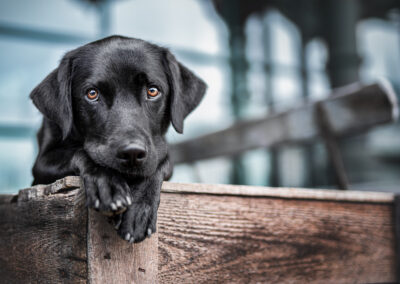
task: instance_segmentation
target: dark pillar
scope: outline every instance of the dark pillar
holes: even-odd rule
[[[247,74],[248,64],[245,55],[245,44],[246,40],[244,28],[245,19],[242,19],[241,12],[241,0],[234,0],[229,3],[231,5],[224,5],[224,9],[222,12],[228,26],[230,33],[229,39],[230,55],[230,59],[229,61],[231,69],[231,104],[232,114],[235,120],[241,120],[244,116],[244,110],[246,107],[248,98],[247,81]],[[246,184],[246,180],[245,171],[242,159],[239,155],[233,159],[230,181],[233,184]]]
[[[356,27],[359,17],[359,0],[326,0],[324,7],[324,22],[325,28],[323,29],[325,38],[329,49],[329,60],[327,68],[330,79],[331,85],[333,88],[345,85],[354,81],[358,81],[359,75],[360,58],[357,52],[356,35]]]
[[[305,173],[304,182],[303,186],[309,188],[316,187],[317,182],[316,179],[316,168],[314,158],[315,160],[315,153],[314,149],[315,145],[313,144],[303,146],[303,157]],[[301,42],[299,53],[300,61],[300,72],[302,95],[303,101],[306,103],[309,99],[309,86],[307,62],[306,49],[307,39],[302,35]]]
[[[273,113],[275,110],[274,106],[275,104],[273,96],[272,79],[274,71],[274,67],[272,59],[271,48],[271,36],[270,29],[267,22],[263,21],[263,30],[262,37],[263,35],[264,58],[264,68],[266,75],[266,100],[268,107],[269,112]],[[276,187],[280,185],[279,162],[279,148],[271,148],[268,152],[270,159],[270,169],[268,178],[267,185]]]
[[[327,43],[329,51],[329,60],[327,65],[327,69],[332,88],[340,87],[359,80],[359,69],[361,60],[357,52],[356,31],[357,23],[360,16],[359,0],[326,0],[323,5],[324,17],[322,17],[322,23],[324,24],[323,35]],[[365,150],[362,140],[356,145],[341,145],[340,141],[337,141],[332,138],[330,141],[325,141],[330,158],[330,162],[327,167],[328,184],[338,184],[341,189],[348,188],[348,183],[346,174],[344,170],[342,158],[346,161],[346,156],[355,151]],[[340,178],[342,176],[346,177],[344,179]],[[336,150],[332,151],[333,147]]]

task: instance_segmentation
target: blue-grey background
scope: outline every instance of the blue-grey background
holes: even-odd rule
[[[236,119],[231,106],[231,80],[229,35],[230,31],[210,0],[132,0],[110,1],[52,0],[0,0],[0,192],[12,192],[30,185],[32,179],[31,170],[37,149],[35,133],[41,123],[41,116],[28,98],[30,92],[50,71],[54,69],[65,52],[78,46],[105,36],[115,34],[140,38],[168,47],[176,54],[177,58],[203,78],[209,86],[207,94],[200,106],[186,121],[184,135],[179,135],[170,129],[168,139],[172,143],[229,126]],[[312,99],[325,98],[329,93],[331,83],[325,69],[330,55],[325,41],[320,38],[314,38],[305,43],[298,27],[276,8],[272,7],[249,16],[243,26],[246,39],[244,50],[248,63],[246,87],[248,91],[244,96],[246,103],[242,105],[241,119],[257,117],[267,114],[269,109],[265,93],[273,100],[275,110],[284,110],[302,102],[302,83],[301,64],[307,72],[308,97]],[[348,142],[362,145],[361,151],[345,156],[345,164],[353,189],[397,190],[399,181],[400,136],[396,125],[379,127]],[[400,14],[398,8],[393,8],[378,17],[371,16],[359,20],[355,27],[360,81],[370,82],[381,76],[388,78],[398,92],[400,85]],[[286,146],[279,150],[277,168],[280,186],[331,187],[329,179],[320,178],[318,183],[309,184],[303,148],[294,146]],[[188,182],[231,183],[232,160],[225,158],[219,158],[190,165],[177,165],[173,181]],[[270,153],[263,149],[248,152],[243,157],[245,179],[242,183],[258,185],[271,185],[271,170]],[[315,143],[314,174],[321,177],[330,173],[325,150],[321,143]],[[275,68],[273,72],[263,68],[266,48],[269,53],[269,64]],[[267,32],[269,41],[264,41]]]

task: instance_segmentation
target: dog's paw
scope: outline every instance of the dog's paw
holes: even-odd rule
[[[96,169],[96,171],[83,173],[82,177],[86,193],[86,202],[87,206],[103,212],[121,212],[133,203],[129,187],[125,180],[119,176],[101,169]]]
[[[118,234],[125,240],[131,243],[135,243],[143,241],[146,237],[150,237],[154,233],[156,232],[157,210],[157,206],[151,206],[145,203],[134,203],[124,212],[116,223],[116,229],[118,230]]]

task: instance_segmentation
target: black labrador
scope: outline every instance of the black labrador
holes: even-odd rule
[[[166,140],[164,136],[171,122],[177,132],[183,133],[183,120],[200,102],[206,90],[206,84],[178,61],[168,50],[142,40],[117,36],[112,36],[83,46],[69,52],[63,57],[58,67],[45,78],[32,92],[30,96],[34,104],[44,116],[42,127],[38,133],[39,153],[33,168],[33,185],[51,183],[63,177],[76,174],[81,176],[86,191],[87,205],[100,211],[119,212],[126,210],[119,218],[117,228],[120,236],[130,242],[139,242],[156,231],[157,212],[160,200],[161,183],[172,175],[172,166],[169,160]]]

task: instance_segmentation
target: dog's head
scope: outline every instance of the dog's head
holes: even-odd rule
[[[121,172],[136,175],[148,175],[154,172],[165,149],[164,137],[171,121],[177,132],[182,133],[184,119],[200,102],[206,90],[205,83],[179,62],[175,58],[167,49],[136,39],[114,36],[91,43],[69,52],[63,57],[58,68],[48,75],[31,93],[31,98],[36,107],[43,113],[46,118],[56,123],[60,129],[60,139],[70,139],[82,144],[89,156],[98,164],[115,169]]]

